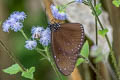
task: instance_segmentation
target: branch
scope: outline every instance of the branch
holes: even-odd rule
[[[19,61],[13,54],[13,52],[9,51],[9,50],[4,43],[0,40],[0,45],[7,51],[7,55],[16,63],[20,66],[23,71],[27,71],[26,70],[24,67]]]

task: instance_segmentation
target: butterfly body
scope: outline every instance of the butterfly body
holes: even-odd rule
[[[52,31],[51,36],[51,43],[52,51],[54,59],[59,71],[65,75],[70,75],[73,71],[75,67],[76,62],[79,54],[79,50],[80,51],[82,46],[84,42],[84,30],[82,25],[78,23],[66,23],[64,24],[54,24],[50,25],[51,33]]]

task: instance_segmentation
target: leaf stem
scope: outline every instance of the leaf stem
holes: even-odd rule
[[[28,38],[22,29],[20,31],[26,40],[28,40]]]

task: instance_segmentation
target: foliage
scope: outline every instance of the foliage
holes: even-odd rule
[[[17,64],[13,64],[13,65],[5,69],[3,69],[3,72],[7,73],[11,75],[16,74],[19,72],[22,72],[21,76],[22,76],[29,79],[33,79],[33,74],[35,71],[35,67],[30,67],[32,68],[25,70],[27,71],[23,71],[19,65]]]
[[[3,72],[7,73],[11,75],[13,74],[17,74],[17,73],[22,71],[22,70],[18,64],[13,64],[13,65],[5,69],[3,69]]]
[[[104,37],[107,33],[108,31],[108,29],[103,29],[105,30],[100,30],[99,29],[98,34]]]
[[[26,78],[33,79],[34,77],[33,78],[33,74],[35,71],[35,67],[31,67],[30,69],[27,69],[27,71],[23,71],[22,74],[22,76]]]
[[[81,52],[81,54],[79,54],[86,58],[90,57],[89,56],[89,46],[88,41],[86,41],[83,46]]]
[[[120,0],[113,0],[112,3],[117,7],[119,7],[120,5]]]
[[[101,3],[98,4],[94,7],[97,15],[98,17],[102,12],[101,7]],[[96,13],[92,12],[93,15],[96,15],[94,14]]]
[[[86,41],[83,46],[80,53],[80,56],[84,58],[79,58],[77,61],[76,66],[78,66],[82,63],[87,59],[88,59],[89,55],[89,46],[88,41]]]

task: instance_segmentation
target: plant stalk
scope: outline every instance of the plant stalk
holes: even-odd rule
[[[113,64],[115,68],[115,70],[119,79],[120,80],[120,72],[118,67],[117,64],[116,58],[113,52],[111,44],[109,39],[106,33],[105,37],[108,44],[110,50],[110,54],[112,59]],[[104,28],[98,16],[97,15],[97,14],[92,4],[92,1],[90,0],[88,0],[89,4],[90,4],[91,8],[93,11],[97,20],[98,20],[98,22],[102,30],[104,30]]]
[[[19,61],[13,54],[14,53],[10,51],[4,43],[0,40],[0,45],[7,51],[7,55],[16,63],[21,67],[22,71],[26,71],[26,69]]]
[[[50,62],[56,74],[60,80],[63,80],[61,75],[58,71],[54,63],[53,59],[49,53],[48,47],[45,47],[45,49],[46,53],[49,58],[49,62]]]

